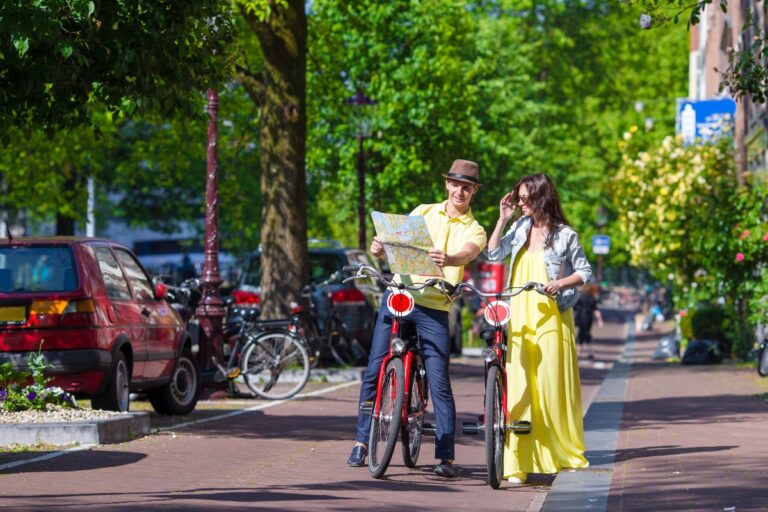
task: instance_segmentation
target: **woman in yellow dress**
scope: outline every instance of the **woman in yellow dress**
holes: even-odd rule
[[[522,178],[512,191],[501,198],[499,220],[488,242],[487,257],[492,261],[502,261],[509,256],[511,265],[510,286],[519,286],[528,281],[543,282],[549,297],[533,292],[519,294],[511,300],[512,317],[510,323],[506,366],[507,380],[507,422],[526,420],[531,422],[531,432],[525,435],[507,434],[504,455],[504,478],[515,485],[525,483],[528,473],[556,473],[565,468],[583,468],[589,466],[584,454],[584,441],[580,387],[572,308],[578,297],[577,288],[590,280],[592,272],[576,232],[570,227],[561,207],[559,196],[551,179],[545,174],[534,174]],[[507,224],[514,216],[518,206],[522,215],[502,237]]]

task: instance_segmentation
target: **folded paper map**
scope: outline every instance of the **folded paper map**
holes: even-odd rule
[[[443,277],[442,269],[429,257],[428,250],[433,247],[433,242],[429,234],[425,220],[423,216],[413,216],[389,214],[374,211],[371,215],[378,238],[383,245],[390,268],[393,273],[421,275]]]

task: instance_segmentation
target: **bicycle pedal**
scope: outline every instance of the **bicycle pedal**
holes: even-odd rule
[[[465,435],[477,435],[480,431],[484,429],[483,425],[476,422],[462,422],[462,433]]]
[[[517,421],[512,424],[507,426],[507,430],[519,435],[523,435],[531,433],[531,422],[527,421]]]
[[[373,412],[374,406],[374,402],[372,401],[365,401],[367,402],[362,402],[360,405],[360,412],[365,415],[371,415]]]
[[[241,372],[241,368],[235,368],[225,375],[228,377],[226,378],[231,380],[235,379],[240,376]]]
[[[422,433],[425,435],[435,435],[436,433],[436,429],[434,425],[428,423],[424,423],[422,429]]]

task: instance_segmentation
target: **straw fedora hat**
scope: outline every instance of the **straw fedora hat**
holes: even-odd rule
[[[478,179],[479,169],[478,163],[461,159],[456,159],[453,163],[447,174],[442,174],[443,177],[454,180],[466,182],[476,185],[481,185]]]

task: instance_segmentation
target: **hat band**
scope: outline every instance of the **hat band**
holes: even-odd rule
[[[475,177],[457,173],[448,173],[444,176],[447,177],[445,178],[458,180],[469,181],[478,184],[479,184],[479,182]]]

